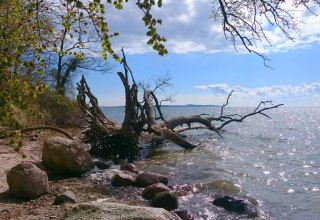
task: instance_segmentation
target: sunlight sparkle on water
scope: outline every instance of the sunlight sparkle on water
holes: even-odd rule
[[[320,189],[318,187],[314,187],[310,190],[316,192],[320,191]]]
[[[294,191],[293,189],[290,189],[286,192],[291,193],[295,192]]]

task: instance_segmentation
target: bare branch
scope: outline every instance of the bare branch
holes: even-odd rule
[[[248,52],[253,53],[259,56],[263,59],[265,66],[270,67],[265,63],[268,61],[267,57],[254,48],[258,42],[266,41],[269,45],[273,45],[267,34],[267,30],[272,30],[279,29],[285,37],[292,41],[299,35],[299,30],[297,18],[293,14],[291,11],[286,8],[287,1],[258,0],[252,1],[247,0],[243,1],[233,0],[216,0],[211,3],[213,7],[211,17],[212,18],[217,21],[221,21],[221,25],[226,39],[230,39],[236,50],[242,45]],[[291,2],[296,8],[302,6],[312,13],[314,13],[310,6],[320,7],[320,2],[317,0],[313,1],[295,0]],[[269,25],[269,29],[266,26],[265,21],[267,21]]]

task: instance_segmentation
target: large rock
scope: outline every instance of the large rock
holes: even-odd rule
[[[258,211],[255,206],[247,201],[239,199],[234,198],[229,196],[222,196],[224,197],[219,197],[214,199],[213,204],[217,206],[223,207],[225,209],[229,211],[235,212],[241,214],[246,214],[250,216],[254,217],[258,215]]]
[[[150,185],[149,186],[145,188],[142,192],[142,197],[145,199],[150,200],[154,198],[155,194],[160,193],[158,192],[170,191],[171,189],[167,186],[162,183],[158,183]]]
[[[160,192],[155,195],[151,202],[152,206],[160,208],[163,208],[169,211],[173,210],[178,208],[178,203],[179,199],[175,192],[173,191],[163,191],[165,192]]]
[[[112,180],[111,182],[112,186],[119,187],[131,186],[135,185],[135,178],[130,174],[122,172],[118,172],[120,173],[116,173],[112,178]]]
[[[130,220],[134,219],[145,220],[177,220],[177,218],[169,212],[163,209],[159,208],[155,208],[134,206],[105,202],[94,202],[92,203],[86,203],[80,204],[70,211],[66,213],[63,219],[68,220],[85,220],[89,219],[102,220]]]
[[[83,174],[89,171],[94,167],[94,163],[92,158],[88,152],[84,148],[81,144],[75,141],[61,137],[51,137],[45,140],[42,152],[42,160],[44,164],[53,170],[60,174],[64,175],[68,175],[75,176]]]
[[[48,178],[47,174],[31,162],[24,161],[19,164],[10,170],[7,175],[7,184],[8,182],[10,192],[13,196],[24,199],[32,199],[40,196],[48,192],[49,190]]]
[[[168,178],[162,175],[156,174],[157,173],[144,172],[146,173],[141,173],[137,176],[136,181],[136,186],[144,188],[150,185],[157,183],[162,183],[166,185],[168,184]]]

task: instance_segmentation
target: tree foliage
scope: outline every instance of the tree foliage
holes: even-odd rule
[[[1,88],[0,97],[0,124],[5,124],[4,122],[12,119],[14,113],[13,106],[23,109],[33,109],[30,105],[31,101],[41,92],[47,87],[43,82],[38,80],[37,74],[41,74],[50,64],[55,63],[56,68],[50,68],[48,72],[55,70],[56,74],[56,90],[62,89],[64,94],[65,86],[71,75],[77,68],[90,69],[89,63],[84,61],[85,56],[96,51],[92,51],[92,44],[101,41],[101,47],[100,52],[105,60],[110,56],[119,61],[121,60],[111,44],[111,38],[120,34],[116,32],[111,32],[106,17],[107,7],[113,7],[119,10],[123,9],[126,1],[120,0],[108,0],[103,2],[99,0],[91,0],[87,1],[75,0],[43,1],[37,0],[2,0],[0,4],[0,81]],[[137,1],[137,7],[143,11],[142,21],[145,25],[147,29],[146,33],[149,38],[148,44],[161,55],[168,53],[163,44],[167,40],[157,33],[156,27],[162,21],[154,18],[150,12],[153,6],[161,7],[163,1],[145,0],[143,1]],[[98,64],[93,69],[94,71],[105,67]],[[57,55],[57,59],[53,58],[52,54]]]
[[[4,0],[0,2],[0,90],[0,123],[2,124],[9,123],[14,114],[14,106],[23,109],[28,109],[31,100],[35,98],[39,92],[43,91],[47,86],[43,84],[39,84],[35,85],[30,83],[31,72],[34,72],[38,74],[42,71],[41,65],[43,62],[38,54],[44,49],[39,38],[39,34],[44,36],[50,34],[50,25],[44,20],[39,18],[38,23],[35,19],[37,15],[36,8],[32,1],[16,0]]]

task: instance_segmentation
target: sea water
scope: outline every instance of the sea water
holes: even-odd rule
[[[228,195],[242,199],[247,199],[256,203],[259,210],[259,219],[297,219],[315,220],[320,219],[320,108],[287,108],[283,107],[267,112],[271,119],[261,115],[250,117],[241,123],[233,123],[226,127],[221,137],[214,132],[206,130],[197,130],[185,132],[189,141],[201,144],[194,150],[185,150],[170,142],[142,151],[145,159],[138,162],[139,167],[144,170],[168,175],[170,180],[169,184],[187,184],[193,187],[197,193],[180,197],[180,207],[190,210],[194,213],[196,219],[248,219],[248,216],[233,214],[211,204],[215,195]],[[205,113],[218,115],[221,108],[209,107],[167,107],[163,109],[166,119],[181,115],[184,116]],[[102,110],[117,122],[122,122],[124,107],[109,107]],[[226,108],[226,114],[236,114],[243,115],[255,109],[253,108]]]

